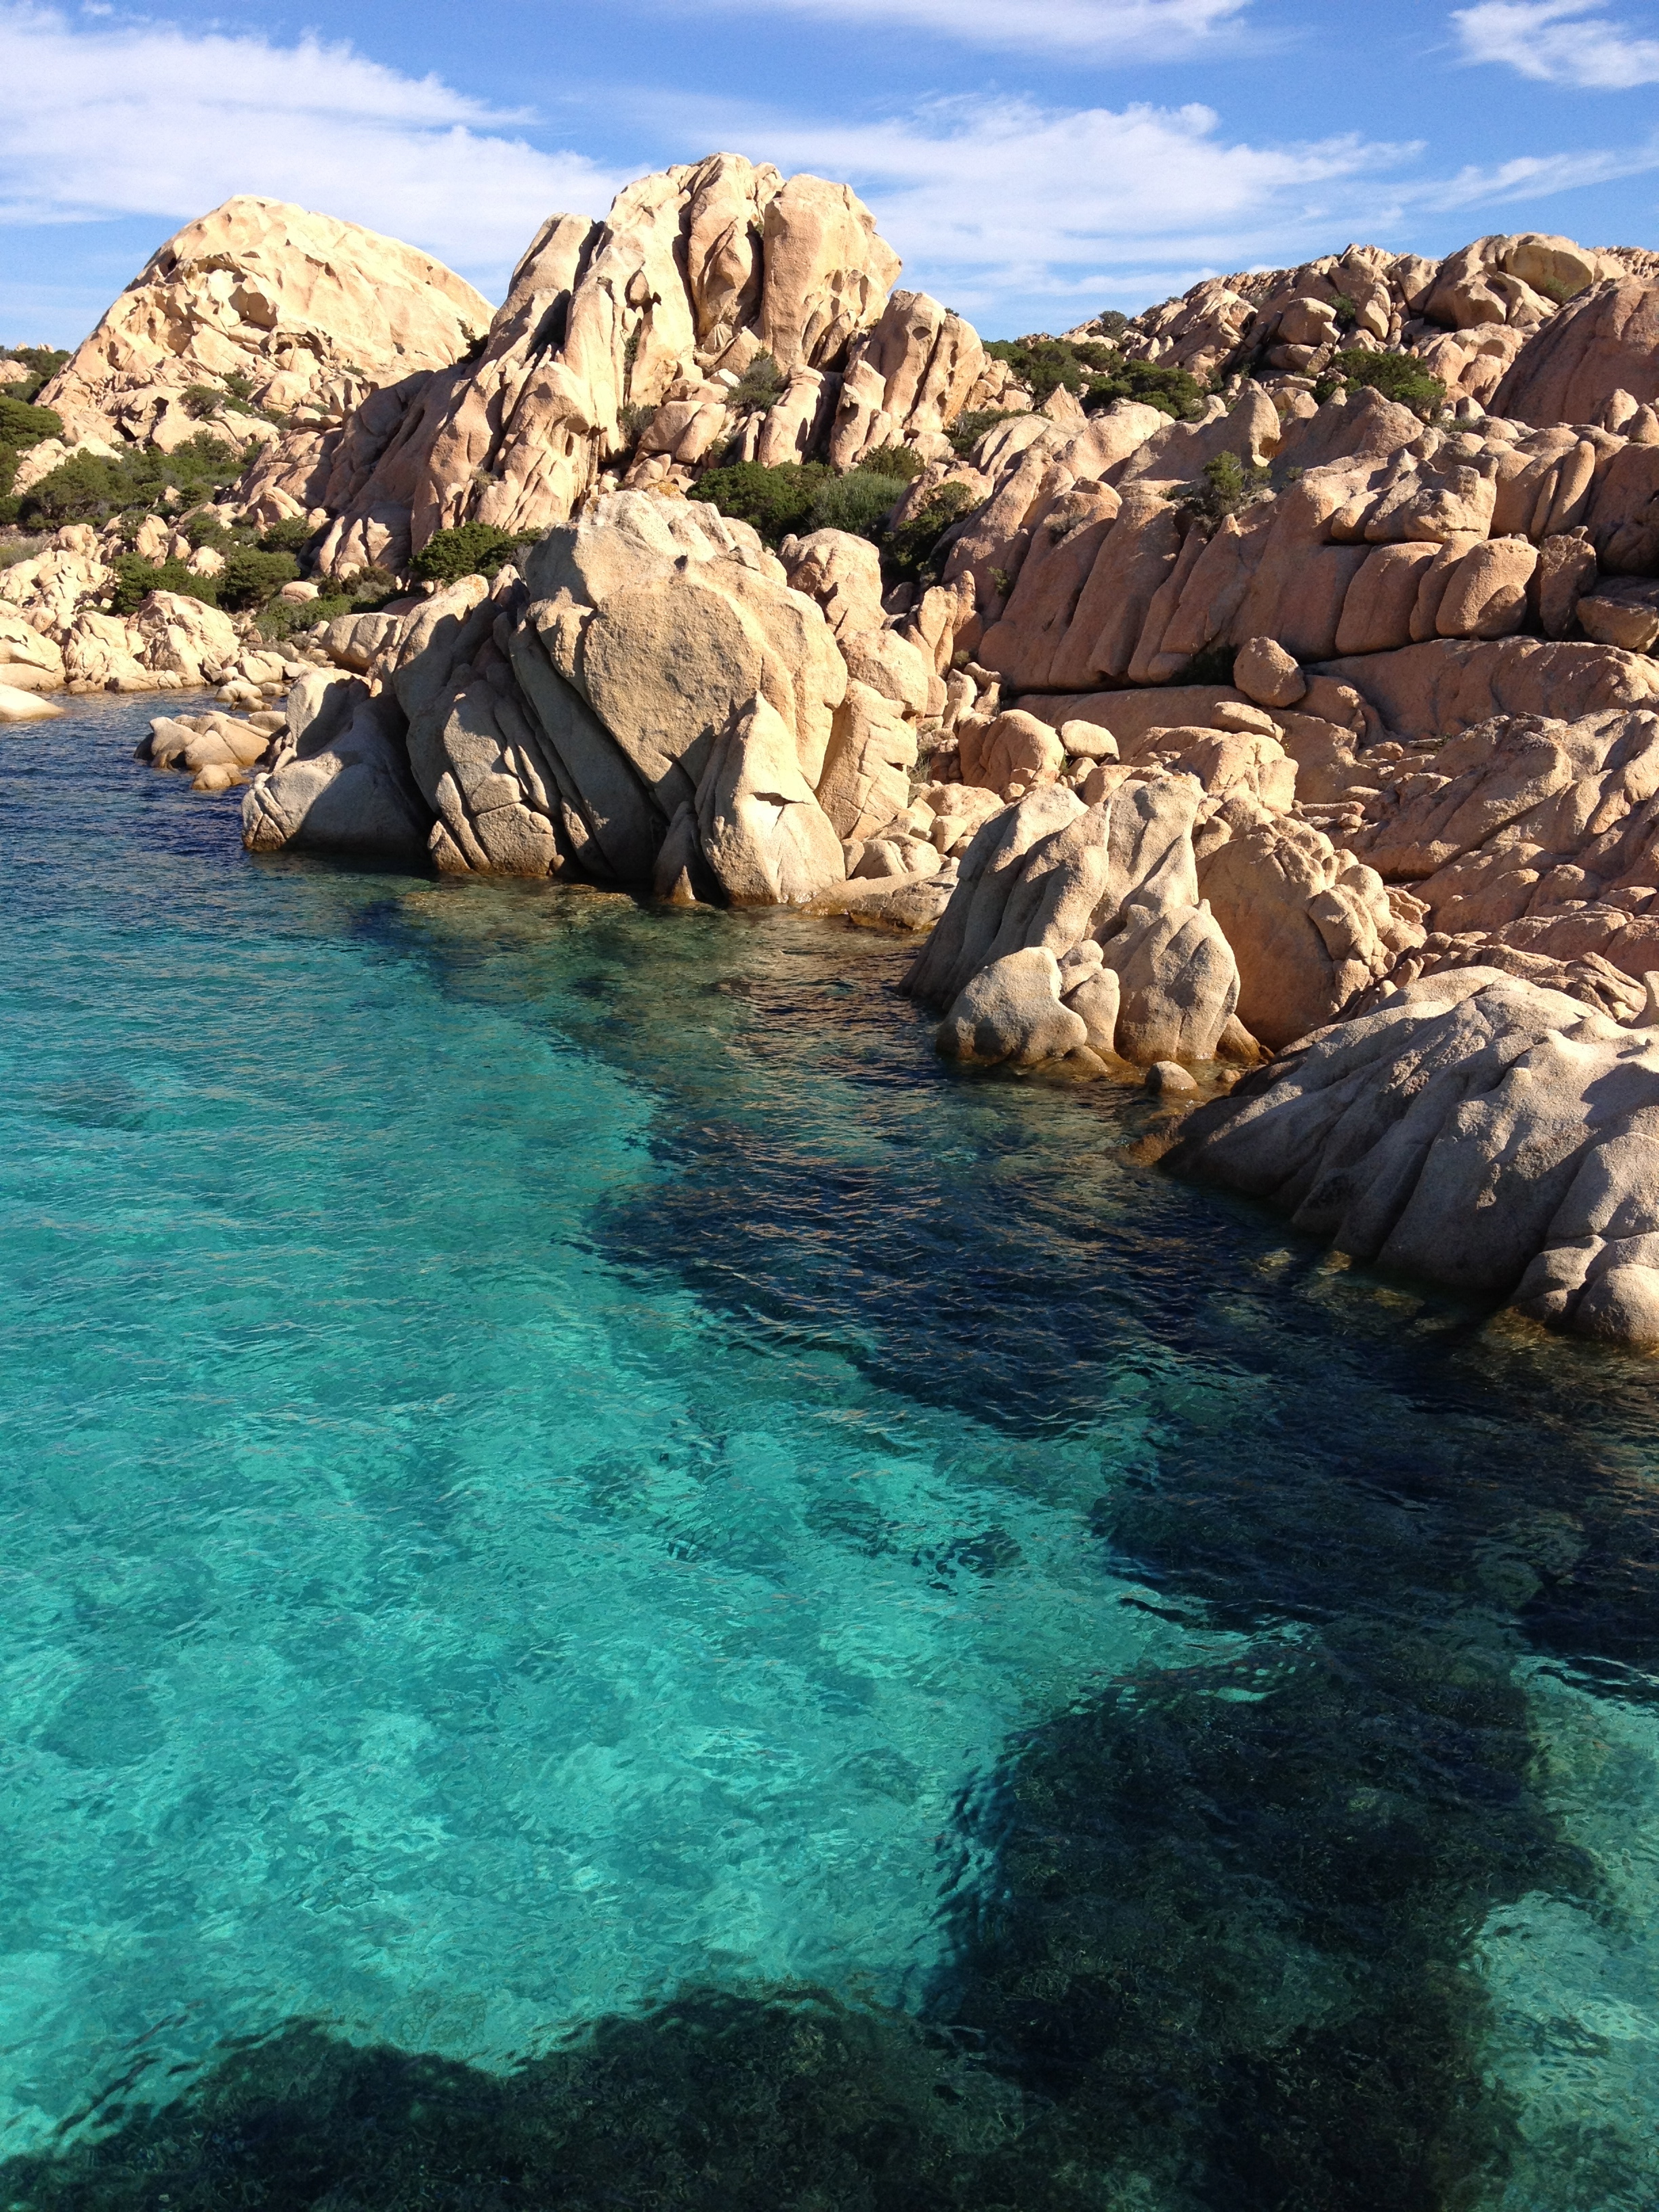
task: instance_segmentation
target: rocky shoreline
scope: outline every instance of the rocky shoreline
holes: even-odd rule
[[[441,872],[568,878],[688,903],[796,906],[921,939],[905,988],[937,1013],[939,1052],[959,1063],[1142,1080],[1196,1107],[1170,1156],[1176,1170],[1266,1198],[1352,1255],[1498,1297],[1550,1325],[1647,1346],[1659,1329],[1659,263],[1533,235],[1483,240],[1441,264],[1358,248],[1298,270],[1211,283],[1127,325],[993,349],[927,295],[893,290],[898,263],[850,191],[721,156],[629,187],[605,224],[550,218],[493,320],[441,284],[420,314],[357,301],[363,344],[337,331],[301,391],[291,324],[347,313],[310,232],[265,203],[234,203],[169,244],[43,394],[82,439],[179,430],[173,376],[203,373],[235,331],[266,380],[236,371],[270,429],[212,526],[309,531],[313,579],[289,584],[286,634],[165,587],[108,611],[127,525],[70,523],[0,576],[1,717],[52,714],[52,690],[216,688],[217,712],[156,718],[143,757],[210,793],[239,788],[248,849],[346,852]],[[840,482],[887,507],[867,536],[798,504],[801,526],[755,526],[738,507]],[[152,515],[135,540],[140,561],[206,574],[209,538]],[[318,595],[372,569],[389,586],[376,603],[299,627]],[[425,365],[360,387],[339,364],[419,341]],[[161,305],[191,335],[176,371],[143,341]],[[446,532],[489,569],[418,580]],[[1042,394],[1018,380],[1047,359],[1062,378]]]

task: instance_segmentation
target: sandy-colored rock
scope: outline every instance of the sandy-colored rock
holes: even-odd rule
[[[1233,953],[1206,902],[1195,906],[1175,903],[1152,908],[1133,903],[1126,911],[1121,929],[1104,945],[1104,966],[1118,978],[1120,1001],[1113,1044],[1117,1054],[1135,1066],[1150,1066],[1159,1061],[1204,1062],[1211,1060],[1237,1003],[1241,981]]]
[[[840,836],[800,769],[794,732],[765,698],[757,694],[715,743],[696,799],[697,829],[703,857],[726,897],[737,905],[802,903],[846,874]]]
[[[0,723],[22,723],[52,719],[64,710],[33,691],[27,691],[9,684],[0,682]]]
[[[1199,1109],[1169,1160],[1177,1170],[1267,1199],[1291,1212],[1295,1226],[1358,1258],[1474,1291],[1511,1297],[1522,1311],[1550,1325],[1645,1346],[1659,1341],[1659,1247],[1654,1103],[1659,1075],[1653,1029],[1626,1029],[1563,995],[1478,965],[1423,979],[1387,996],[1374,1012],[1330,1029],[1234,1096]]]
[[[1536,424],[1595,422],[1613,393],[1623,390],[1642,404],[1659,400],[1659,283],[1628,276],[1600,282],[1578,295],[1530,337],[1492,402],[1493,413]]]
[[[1305,695],[1308,684],[1297,661],[1272,638],[1254,637],[1242,644],[1234,659],[1233,684],[1249,700],[1266,708],[1293,708]]]
[[[441,263],[398,241],[281,201],[240,195],[184,228],[158,250],[40,398],[78,435],[143,441],[187,384],[219,385],[232,372],[249,377],[257,403],[337,417],[369,385],[457,361],[490,324],[489,302]]]
[[[1012,1063],[1024,1067],[1067,1053],[1088,1043],[1088,1026],[1079,1014],[1060,1002],[1060,966],[1051,951],[1036,946],[1014,951],[987,963],[959,994],[936,1033],[936,1048],[941,1056],[971,1064]]]
[[[1270,1048],[1279,1049],[1334,1018],[1350,1000],[1389,968],[1406,944],[1422,941],[1423,931],[1395,915],[1379,874],[1335,849],[1322,833],[1305,823],[1283,819],[1231,838],[1204,857],[1197,881],[1237,963],[1241,987],[1236,1012],[1247,1029]]]
[[[405,865],[425,860],[431,817],[410,776],[405,744],[405,719],[394,694],[387,690],[372,697],[360,678],[320,672],[301,680],[290,705],[290,744],[272,770],[255,776],[242,802],[242,838],[249,851],[337,850],[366,853]]]

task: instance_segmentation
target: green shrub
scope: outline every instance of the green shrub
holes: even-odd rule
[[[1110,374],[1091,378],[1084,400],[1087,412],[1097,413],[1123,398],[1150,405],[1176,419],[1190,420],[1203,413],[1207,396],[1205,389],[1188,371],[1136,361],[1124,361]]]
[[[919,583],[929,577],[939,540],[951,526],[978,503],[969,486],[957,482],[947,482],[930,494],[917,514],[887,535],[882,545],[884,574],[888,582],[908,581]]]
[[[908,483],[915,480],[921,472],[925,465],[921,456],[909,447],[886,446],[867,452],[858,465],[860,470],[877,475],[899,478]]]
[[[226,553],[226,568],[215,580],[218,588],[218,605],[234,611],[250,611],[261,608],[274,597],[283,585],[299,579],[299,563],[289,552],[264,552],[255,547],[237,545]]]
[[[1328,374],[1316,387],[1316,397],[1322,401],[1340,389],[1370,388],[1414,412],[1426,423],[1434,421],[1443,410],[1446,395],[1443,382],[1429,373],[1414,355],[1359,349],[1340,352]]]
[[[210,605],[218,605],[221,579],[194,576],[182,562],[173,558],[158,566],[133,552],[118,556],[112,565],[118,580],[111,600],[111,611],[124,617],[131,617],[150,592],[160,590],[191,598]]]
[[[1270,471],[1265,467],[1247,468],[1237,454],[1224,451],[1206,465],[1200,479],[1180,487],[1181,502],[1212,524],[1252,503],[1269,487]]]
[[[1109,340],[1117,337],[1128,327],[1129,318],[1121,311],[1107,310],[1095,319],[1100,326],[1103,337]]]
[[[655,405],[631,403],[627,403],[618,409],[618,421],[624,449],[630,452],[636,448],[641,438],[654,420],[659,410]]]
[[[1100,343],[1037,336],[1021,340],[988,342],[984,349],[988,356],[1006,362],[1039,406],[1060,386],[1081,395],[1091,373],[1108,370],[1119,358],[1114,348]]]
[[[708,471],[690,490],[688,496],[714,505],[724,515],[751,523],[767,542],[775,547],[784,537],[812,528],[811,514],[821,489],[831,479],[831,471],[823,464],[783,464],[769,468],[750,461]]]
[[[1532,289],[1559,305],[1564,305],[1586,288],[1583,283],[1576,284],[1559,278],[1546,276],[1537,279],[1533,284]]]
[[[727,405],[741,414],[765,412],[781,398],[787,380],[770,352],[763,352],[755,357],[732,392]]]
[[[55,410],[23,403],[0,388],[0,443],[21,453],[49,438],[61,438],[64,428],[62,418]]]
[[[258,537],[257,541],[259,550],[268,553],[283,552],[298,556],[303,553],[319,533],[305,515],[281,519]]]
[[[160,512],[169,491],[177,492],[185,508],[216,500],[235,485],[251,457],[206,433],[198,433],[168,455],[146,449],[108,459],[84,453],[72,454],[21,498],[20,518],[28,527],[52,530],[70,522],[102,521],[113,514]]]
[[[810,529],[836,529],[879,543],[884,534],[886,516],[907,491],[908,479],[882,475],[862,466],[842,477],[830,477],[822,487],[813,505],[809,523]]]
[[[1357,303],[1346,295],[1339,293],[1333,305],[1336,325],[1339,330],[1350,330],[1357,325],[1358,316]]]
[[[3,388],[11,398],[27,404],[71,357],[66,349],[26,346],[14,349],[0,349],[0,358],[16,362],[30,371],[27,380],[9,384]]]
[[[253,395],[252,381],[247,373],[234,370],[222,378],[223,394],[234,403],[245,409],[252,405]]]
[[[185,412],[194,420],[207,421],[218,414],[223,404],[224,394],[216,388],[204,384],[197,383],[187,386],[180,395],[179,404]]]
[[[193,548],[198,550],[208,546],[222,549],[228,544],[239,541],[221,517],[210,508],[189,515],[182,519],[179,526]]]
[[[539,532],[516,536],[489,525],[473,520],[438,532],[414,557],[410,571],[417,580],[447,585],[475,573],[492,579],[524,544],[533,543]]]
[[[946,429],[945,435],[958,455],[967,457],[988,431],[1002,422],[1021,418],[1025,410],[988,410],[965,413]]]

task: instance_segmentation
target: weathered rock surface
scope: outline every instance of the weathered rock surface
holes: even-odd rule
[[[397,566],[440,528],[472,519],[520,533],[564,521],[629,444],[631,410],[659,410],[664,428],[643,448],[647,457],[702,459],[740,427],[724,403],[744,368],[763,350],[800,380],[789,404],[809,425],[825,427],[853,343],[882,319],[900,263],[849,188],[806,175],[785,181],[777,171],[725,154],[640,180],[619,195],[602,225],[570,215],[550,217],[520,265],[478,360],[408,392],[343,500],[331,484],[326,502],[337,514],[321,559],[331,573],[376,560]],[[943,361],[910,379],[896,333],[886,340],[901,414],[936,428],[941,406],[965,404],[973,380]],[[945,352],[972,367],[979,340],[950,318]],[[772,459],[798,457],[788,438]]]
[[[1626,1029],[1571,999],[1478,966],[1407,985],[1368,1016],[1324,1030],[1188,1121],[1170,1164],[1188,1175],[1249,1192],[1290,1212],[1294,1225],[1353,1256],[1474,1293],[1506,1297],[1533,1317],[1586,1334],[1659,1345],[1659,1033],[1646,1024]]]
[[[398,241],[283,202],[241,195],[185,227],[162,246],[41,395],[40,403],[59,412],[71,437],[166,443],[170,432],[192,436],[204,425],[184,413],[179,400],[191,384],[221,386],[228,374],[247,378],[252,404],[335,421],[374,386],[456,362],[489,325],[491,311],[484,298],[440,262]]]

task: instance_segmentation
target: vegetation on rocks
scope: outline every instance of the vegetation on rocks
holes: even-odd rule
[[[1236,453],[1225,451],[1212,459],[1205,466],[1199,479],[1180,487],[1180,501],[1203,522],[1213,526],[1251,503],[1270,487],[1271,471],[1265,466],[1248,467]]]
[[[750,461],[709,470],[690,491],[689,497],[712,504],[726,516],[750,523],[767,543],[775,547],[784,537],[810,530],[814,506],[823,486],[832,480],[832,471],[823,464],[784,464],[769,467]]]
[[[236,544],[226,554],[224,569],[211,576],[197,575],[176,556],[156,565],[136,552],[118,556],[113,563],[118,579],[110,611],[131,616],[150,592],[161,589],[233,612],[258,611],[272,600],[283,584],[298,580],[300,566],[292,553]]]
[[[935,489],[915,515],[880,540],[884,572],[888,582],[921,582],[933,580],[939,544],[947,531],[978,503],[968,485],[954,480]]]
[[[3,388],[10,398],[25,403],[31,402],[70,357],[67,350],[38,346],[23,346],[11,349],[0,348],[0,359],[18,362],[30,373],[25,380],[9,384]]]
[[[156,513],[173,507],[179,510],[221,497],[235,485],[251,458],[223,441],[202,432],[167,454],[149,448],[108,458],[82,452],[73,453],[20,498],[17,519],[26,528],[52,530],[71,522],[103,522],[113,514]]]
[[[540,533],[532,532],[515,536],[490,525],[475,521],[439,531],[413,558],[410,569],[416,580],[449,585],[465,575],[478,574],[492,579],[524,544],[533,543]]]
[[[787,381],[774,356],[769,352],[757,353],[732,391],[729,404],[733,410],[744,415],[768,411],[782,395]]]
[[[988,354],[1006,362],[1040,406],[1061,387],[1079,397],[1088,412],[1098,411],[1124,398],[1150,404],[1176,419],[1190,419],[1202,411],[1206,395],[1203,386],[1187,371],[1127,359],[1115,346],[1100,341],[1080,341],[1042,336],[1010,342],[994,341],[986,346]]]
[[[1425,422],[1432,422],[1443,410],[1446,397],[1446,386],[1413,355],[1355,348],[1339,353],[1326,375],[1316,387],[1316,397],[1322,401],[1340,391],[1369,387],[1416,413]]]
[[[15,520],[17,504],[10,496],[21,456],[45,439],[62,436],[62,418],[52,410],[33,406],[15,396],[19,387],[15,386],[0,392],[0,523]]]

